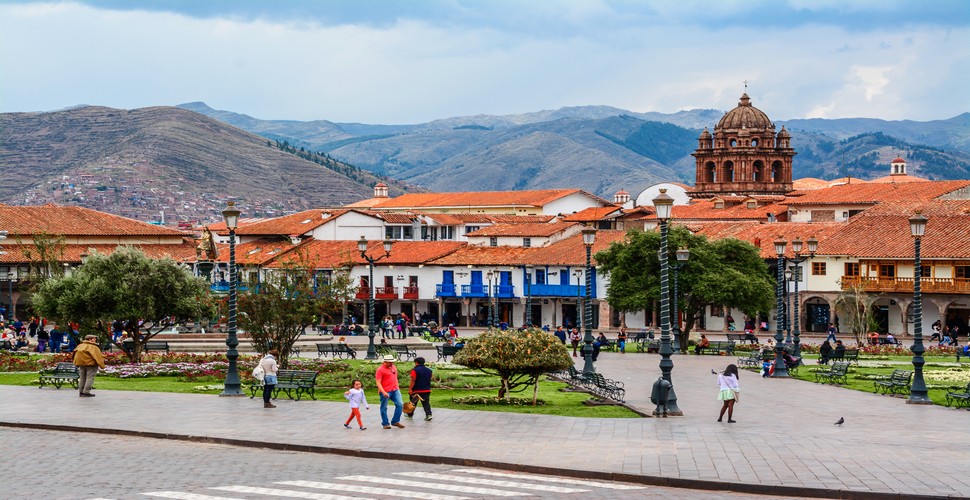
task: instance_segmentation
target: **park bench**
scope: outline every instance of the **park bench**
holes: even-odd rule
[[[637,348],[638,352],[659,353],[661,345],[661,340],[656,338],[653,340],[638,343]],[[671,347],[675,353],[679,351],[679,341],[671,335]]]
[[[408,336],[412,336],[423,337],[427,334],[430,334],[431,330],[426,326],[412,326],[408,328]]]
[[[143,351],[147,353],[151,351],[163,351],[168,353],[170,349],[168,341],[146,341],[143,347]]]
[[[738,365],[742,366],[753,367],[757,368],[761,366],[762,361],[761,354],[759,350],[753,350],[745,356],[738,356]]]
[[[837,350],[833,350],[829,358],[830,361],[845,361],[850,362],[854,361],[858,364],[859,353],[859,349],[847,349],[840,355]]]
[[[742,343],[746,341],[752,344],[758,344],[758,338],[752,334],[738,333],[727,333],[726,336],[728,341],[730,341],[738,343]]]
[[[719,355],[723,353],[730,355],[734,354],[735,343],[731,341],[710,341],[707,347],[700,348],[696,349],[698,354],[710,354]]]
[[[608,351],[615,352],[618,348],[618,344],[616,340],[611,340],[607,339],[604,341],[600,341],[600,347],[601,351]]]
[[[615,400],[620,402],[624,402],[625,392],[624,383],[605,378],[602,374],[593,372],[589,377],[589,382],[587,386],[591,391],[595,395],[606,398]]]
[[[392,354],[396,355],[399,360],[407,361],[417,357],[416,351],[412,349],[405,345],[391,345],[390,347]]]
[[[346,355],[349,358],[356,359],[356,350],[343,343],[316,343],[318,358],[325,356],[331,356],[335,358],[342,358]]]
[[[315,381],[319,372],[314,371],[294,370],[279,370],[277,375],[278,381],[274,389],[273,399],[277,398],[280,392],[285,392],[288,398],[293,399],[300,400],[302,396],[306,395],[315,400]]]
[[[653,333],[652,331],[648,333],[646,330],[640,330],[631,340],[630,338],[629,342],[634,343],[640,343],[645,342],[653,338]]]
[[[816,378],[816,382],[820,382],[824,380],[826,383],[845,384],[847,383],[847,374],[850,363],[842,360],[838,362],[834,362],[828,369],[819,369],[815,374]]]
[[[891,392],[894,394],[901,394],[909,391],[913,372],[909,370],[894,370],[887,380],[878,380],[874,382],[874,388],[877,393],[881,391],[884,395]]]
[[[52,385],[58,389],[66,383],[71,385],[72,387],[77,388],[79,379],[79,372],[77,367],[73,363],[65,362],[59,362],[52,371],[46,372],[41,370],[41,375],[39,379],[41,388],[47,385]]]
[[[970,407],[970,382],[962,393],[958,392],[948,392],[945,397],[946,397],[947,405],[949,408],[954,402],[958,406],[965,406]]]
[[[574,386],[579,386],[585,388],[590,383],[590,379],[585,376],[583,372],[576,370],[575,365],[570,365],[568,369],[563,373],[562,378]]]
[[[463,346],[458,346],[443,344],[445,345],[437,345],[436,348],[439,361],[447,361],[447,356],[453,356],[461,350]]]

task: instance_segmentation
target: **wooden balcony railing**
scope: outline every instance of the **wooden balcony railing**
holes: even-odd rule
[[[409,286],[403,288],[403,299],[413,300],[417,300],[419,296],[419,288],[416,286]]]
[[[376,287],[375,292],[375,298],[379,300],[393,300],[399,298],[395,287]]]
[[[885,292],[914,293],[914,277],[897,277],[893,278],[881,277],[859,277],[842,277],[841,282],[842,289],[845,290],[860,284],[865,292]],[[970,279],[962,278],[930,278],[922,277],[921,282],[921,293],[937,293],[970,294]]]

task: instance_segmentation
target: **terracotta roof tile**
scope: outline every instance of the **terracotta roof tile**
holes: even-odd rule
[[[829,241],[832,236],[845,227],[846,223],[839,222],[811,223],[782,222],[768,223],[748,221],[744,222],[722,222],[691,223],[687,227],[694,232],[706,236],[712,240],[728,238],[734,238],[751,243],[760,249],[761,257],[767,259],[778,258],[774,248],[774,241],[780,237],[788,242],[786,249],[786,256],[790,257],[794,255],[790,242],[799,237],[803,242],[803,254],[808,252],[807,241],[811,236],[819,240],[818,254],[826,252],[830,245]]]
[[[183,236],[187,233],[168,227],[150,224],[143,222],[86,208],[74,206],[45,205],[41,206],[17,206],[0,204],[0,228],[9,232],[9,238],[31,236],[42,232],[47,234],[70,236]]]
[[[284,239],[261,239],[236,245],[235,248],[237,265],[264,265],[293,249],[296,245],[288,238]],[[218,244],[218,262],[228,262],[229,258],[229,244]]]
[[[884,202],[896,202],[906,200],[924,201],[933,199],[963,188],[970,186],[970,180],[958,180],[956,181],[941,181],[910,183],[856,183],[839,185],[806,193],[805,195],[785,202],[789,206],[825,205],[872,204]]]
[[[714,199],[698,199],[693,201],[688,205],[674,205],[672,212],[673,220],[681,222],[699,220],[757,220],[764,221],[768,219],[767,214],[771,213],[781,219],[787,217],[787,207],[778,203],[772,203],[765,205],[759,204],[754,208],[748,208],[745,203],[733,204],[725,204],[724,208],[715,208]],[[655,214],[643,218],[648,219],[656,219]],[[750,198],[744,196],[745,200]]]
[[[279,267],[288,259],[305,257],[314,268],[331,269],[350,263],[357,266],[366,265],[357,248],[357,241],[339,240],[307,240],[286,254],[282,255],[267,267]],[[445,241],[395,241],[389,256],[381,259],[379,265],[411,265],[422,264],[449,254],[467,245],[463,242]],[[384,255],[383,241],[370,241],[368,245],[368,255],[375,257]]]
[[[515,236],[528,237],[548,237],[568,230],[572,228],[580,225],[572,222],[557,222],[555,223],[539,223],[509,224],[505,223],[488,226],[468,234],[469,237]]]
[[[563,220],[569,222],[593,222],[603,220],[612,216],[615,217],[622,213],[622,207],[615,205],[609,205],[611,206],[599,207],[590,207],[564,217]]]
[[[189,262],[194,261],[196,257],[194,240],[185,239],[179,244],[147,244],[131,245],[143,251],[148,257],[157,258],[170,257],[180,262]],[[63,263],[81,264],[81,254],[90,254],[93,250],[104,255],[112,254],[117,248],[127,245],[103,244],[69,244],[63,246],[63,253],[58,260]],[[0,246],[4,253],[0,255],[0,264],[22,264],[31,262],[24,255],[24,251],[34,250],[34,246],[30,244],[14,244]]]
[[[461,265],[484,266],[556,265],[569,266],[585,266],[585,247],[580,233],[574,236],[543,247],[499,247],[466,246],[455,252],[429,263],[435,265],[452,266]],[[598,232],[592,250],[592,254],[608,248],[610,244],[616,241],[622,241],[625,237],[625,231],[603,230]]]
[[[373,208],[386,209],[445,207],[473,207],[506,206],[539,207],[569,195],[579,193],[583,194],[603,204],[610,204],[602,199],[579,189],[553,189],[545,190],[470,192],[408,193],[372,206]]]
[[[243,226],[241,225],[237,228],[236,233],[242,236],[251,235],[290,235],[295,236],[305,234],[320,226],[350,211],[346,209],[312,209]]]

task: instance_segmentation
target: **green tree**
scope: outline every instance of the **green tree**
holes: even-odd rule
[[[523,391],[529,386],[534,386],[533,405],[537,400],[538,380],[544,373],[563,370],[572,365],[568,350],[556,337],[540,330],[534,329],[519,331],[503,331],[491,329],[472,339],[468,340],[465,346],[453,358],[454,363],[480,370],[485,373],[500,376],[501,382],[498,398],[508,398],[510,393]]]
[[[691,251],[689,261],[679,272],[679,297],[678,306],[685,316],[684,327],[678,340],[684,350],[698,314],[709,304],[723,305],[738,309],[750,316],[770,310],[772,303],[774,282],[757,248],[748,243],[735,239],[708,241],[704,236],[694,235],[682,226],[673,226],[668,235],[668,258],[674,263],[674,252],[681,247],[687,247]],[[610,283],[607,293],[607,302],[614,308],[622,312],[636,312],[645,310],[652,302],[660,299],[660,267],[658,253],[660,242],[660,233],[630,230],[623,242],[615,243],[608,249],[596,254],[597,267],[609,275]],[[673,278],[671,270],[670,283],[672,292]]]
[[[130,351],[125,351],[132,362],[139,362],[146,342],[168,327],[215,314],[216,308],[206,283],[171,258],[149,259],[140,250],[130,247],[120,247],[110,255],[92,254],[83,265],[67,276],[53,277],[43,283],[33,298],[36,310],[63,325],[72,320],[78,322],[84,334],[95,334],[103,341],[112,339],[107,329],[113,320],[130,321],[133,325],[143,321],[141,330],[134,336]]]
[[[32,245],[24,245],[22,241],[17,241],[22,247],[21,253],[29,263],[29,275],[28,280],[31,284],[34,292],[47,280],[54,277],[61,277],[65,274],[62,264],[66,239],[62,236],[52,235],[42,232],[32,235]]]
[[[854,336],[858,345],[863,345],[863,339],[867,332],[878,330],[878,322],[875,317],[873,305],[881,296],[867,293],[862,283],[856,283],[839,293],[835,300],[836,311],[840,318],[840,327],[845,324]]]

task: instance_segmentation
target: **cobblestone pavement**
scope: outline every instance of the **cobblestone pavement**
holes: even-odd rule
[[[433,422],[416,421],[403,430],[346,431],[340,425],[347,411],[344,403],[279,400],[277,409],[263,410],[259,401],[198,395],[101,391],[98,398],[78,398],[74,391],[0,386],[0,420],[4,425],[76,427],[90,431],[105,430],[208,438],[225,442],[262,442],[321,452],[329,451],[373,458],[395,458],[419,453],[455,464],[488,465],[531,472],[595,471],[585,476],[699,488],[720,488],[756,493],[816,496],[890,494],[901,496],[970,496],[970,461],[965,430],[970,411],[906,404],[903,398],[875,395],[793,380],[763,379],[751,372],[741,373],[742,401],[736,408],[737,424],[717,423],[716,385],[710,369],[723,369],[734,357],[675,355],[673,377],[683,417],[636,419],[594,419],[439,409]],[[597,365],[598,372],[626,383],[628,402],[649,412],[649,386],[659,375],[659,355],[603,353]],[[847,419],[842,427],[832,425],[840,417]],[[372,411],[368,424],[376,424],[376,411]]]
[[[418,498],[426,500],[497,498],[508,496],[526,496],[543,499],[609,499],[621,496],[625,499],[706,499],[777,498],[719,491],[703,491],[567,478],[467,467],[462,467],[394,460],[369,459],[134,437],[4,428],[0,430],[1,447],[8,451],[0,455],[0,469],[21,472],[17,481],[6,482],[2,496],[9,499],[68,500],[138,498],[187,498],[191,495],[239,499],[264,499],[268,497],[329,498],[320,495],[338,495],[349,498]]]

